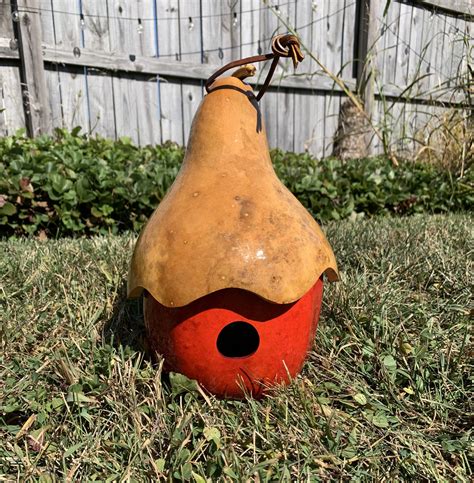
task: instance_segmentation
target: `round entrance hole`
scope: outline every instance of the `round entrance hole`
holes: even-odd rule
[[[231,358],[245,357],[255,353],[259,346],[259,335],[256,329],[249,323],[241,321],[237,321],[229,324],[221,330],[217,339],[217,349],[223,356]]]

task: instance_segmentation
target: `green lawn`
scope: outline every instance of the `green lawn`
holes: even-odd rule
[[[347,479],[385,481],[416,479],[468,481],[472,472],[472,367],[473,349],[469,339],[472,321],[473,255],[473,220],[467,214],[335,223],[325,227],[342,271],[342,282],[327,287],[316,345],[301,374],[289,388],[281,388],[265,400],[221,401],[203,393],[176,376],[167,378],[142,354],[143,324],[139,302],[124,302],[124,284],[134,236],[50,241],[1,241],[0,273],[2,305],[0,329],[0,479],[39,480],[146,480],[162,478],[203,482],[207,479],[272,481]]]

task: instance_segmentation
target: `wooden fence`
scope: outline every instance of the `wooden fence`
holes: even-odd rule
[[[81,126],[85,131],[113,138],[128,136],[137,144],[160,143],[169,140],[185,145],[192,119],[203,95],[203,82],[219,66],[234,59],[269,51],[271,36],[293,29],[298,33],[306,50],[311,52],[295,73],[289,61],[281,61],[270,91],[263,97],[262,104],[270,145],[298,152],[307,150],[318,156],[331,155],[341,104],[347,95],[326,71],[336,74],[351,92],[363,87],[368,113],[378,128],[379,136],[374,136],[371,145],[372,152],[381,151],[382,140],[389,132],[391,144],[401,146],[413,141],[419,128],[433,115],[441,115],[447,108],[464,107],[468,101],[465,90],[456,87],[468,71],[468,62],[473,56],[472,32],[474,16],[473,0],[394,1],[380,0],[290,0],[281,2],[252,0],[0,0],[0,134],[9,134],[24,126],[32,136],[55,128]],[[265,73],[265,68],[254,81],[260,82]]]

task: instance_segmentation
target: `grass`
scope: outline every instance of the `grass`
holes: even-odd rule
[[[143,324],[139,302],[124,302],[124,282],[135,237],[126,236],[38,241],[25,239],[1,242],[0,276],[2,301],[0,383],[0,479],[29,481],[82,480],[133,480],[168,479],[201,482],[208,480],[242,481],[339,480],[411,480],[468,481],[472,475],[472,347],[469,340],[472,320],[473,256],[472,219],[467,214],[335,223],[325,227],[342,269],[342,282],[328,286],[315,348],[311,353],[301,375],[287,388],[278,388],[267,400],[222,401],[205,394],[178,376],[165,377],[143,354]]]

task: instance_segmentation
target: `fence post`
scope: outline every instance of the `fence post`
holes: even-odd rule
[[[17,23],[14,20],[14,28],[17,36],[20,59],[20,72],[23,91],[23,101],[25,113],[25,119],[28,133],[31,137],[52,132],[52,121],[48,90],[46,83],[42,49],[42,35],[40,19],[40,0],[12,0],[12,11],[19,14]]]
[[[371,122],[373,118],[375,99],[375,81],[374,77],[375,69],[373,48],[377,39],[377,5],[380,0],[358,0],[357,6],[358,14],[357,20],[358,24],[357,55],[357,67],[356,71],[357,87],[357,92],[362,96],[364,103],[364,109]],[[369,155],[372,150],[371,134],[369,133],[367,144]]]

